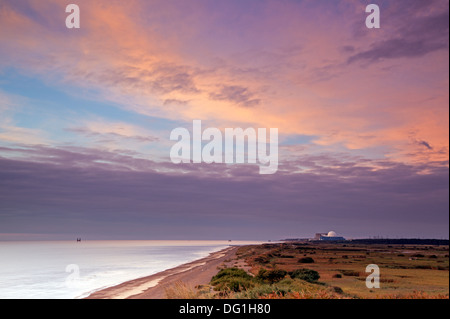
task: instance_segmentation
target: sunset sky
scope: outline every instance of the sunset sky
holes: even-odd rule
[[[347,239],[374,236],[393,237],[449,238],[449,0],[338,0],[200,0],[122,1],[0,0],[0,239],[72,239],[78,237],[93,239],[250,239],[259,240],[306,237],[333,230]],[[192,121],[199,119],[205,127],[230,128],[279,128],[279,168],[274,175],[260,175],[256,164],[173,164],[170,159],[170,132],[179,126],[192,130]],[[66,5],[76,2],[81,12],[81,29],[66,29]],[[377,3],[381,11],[381,29],[366,28],[366,4]]]

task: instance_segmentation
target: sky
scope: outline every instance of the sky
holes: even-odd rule
[[[347,238],[387,237],[394,238],[449,238],[449,0],[343,0],[337,1],[315,0],[200,0],[122,1],[0,0],[0,240],[105,239],[215,239],[260,240],[313,237],[315,233],[333,231]],[[172,163],[170,132],[180,126],[192,131],[193,120],[201,120],[204,128],[278,128],[279,142],[278,172],[262,176],[257,164],[193,163]],[[365,7],[372,2],[380,7],[380,29],[367,29]],[[80,28],[67,29],[65,7],[72,2],[80,7]]]

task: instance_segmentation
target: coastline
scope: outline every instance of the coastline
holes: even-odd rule
[[[206,257],[168,269],[152,275],[127,281],[120,284],[95,291],[83,299],[165,299],[165,290],[180,281],[193,288],[198,285],[208,284],[210,280],[218,271],[218,267],[226,261],[234,261],[236,252],[240,246],[231,246],[224,249],[211,253]]]

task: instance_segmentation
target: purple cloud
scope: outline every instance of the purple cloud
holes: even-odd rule
[[[231,86],[224,86],[220,89],[219,93],[211,93],[210,98],[214,100],[227,100],[242,106],[249,107],[255,106],[259,104],[261,100],[253,98],[254,94],[250,92],[248,88],[240,86],[235,85]]]
[[[449,7],[435,1],[409,1],[405,2],[399,1],[394,4],[383,11],[382,21],[387,21],[382,27],[389,28],[392,36],[375,42],[371,45],[369,49],[361,51],[351,55],[348,60],[348,63],[359,61],[366,61],[373,62],[383,59],[408,58],[421,57],[431,52],[444,49],[448,50],[449,24]],[[432,12],[428,14],[422,14],[425,12]]]
[[[80,234],[88,238],[192,238],[205,239],[210,238],[271,239],[310,236],[316,231],[333,229],[348,237],[360,237],[377,235],[392,236],[448,237],[448,168],[429,165],[413,166],[386,161],[377,161],[378,169],[361,165],[365,160],[344,163],[323,155],[283,164],[277,174],[266,176],[259,175],[255,166],[235,165],[231,168],[223,165],[192,164],[181,167],[170,163],[156,163],[149,160],[136,160],[129,156],[97,151],[49,149],[42,147],[24,151],[34,162],[0,158],[0,233],[53,233],[73,235]],[[314,169],[306,172],[289,173],[290,169],[307,163]],[[176,172],[183,169],[183,175]]]

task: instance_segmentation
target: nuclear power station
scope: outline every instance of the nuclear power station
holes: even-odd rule
[[[343,237],[337,235],[336,232],[332,231],[327,232],[329,233],[316,233],[314,239],[314,240],[327,241],[344,241],[347,240]]]

